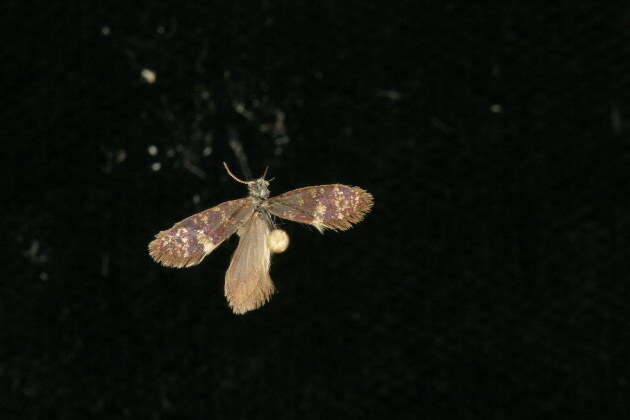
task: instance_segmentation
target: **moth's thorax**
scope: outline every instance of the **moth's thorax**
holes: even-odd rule
[[[248,185],[249,195],[253,197],[257,198],[261,200],[265,200],[269,197],[270,193],[268,188],[269,182],[261,178],[257,179],[257,180],[249,182]]]

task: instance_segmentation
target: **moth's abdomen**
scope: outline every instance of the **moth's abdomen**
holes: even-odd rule
[[[149,253],[154,260],[164,265],[174,267],[186,267],[198,264],[201,260],[241,227],[252,215],[254,211],[253,199],[249,198],[229,201],[191,216],[177,223],[169,229],[158,233],[155,238],[149,245]]]
[[[301,223],[311,224],[321,231],[325,229],[342,230],[347,230],[355,223],[360,222],[370,210],[373,204],[373,196],[361,188],[337,184],[306,187],[293,190],[267,200],[266,207],[275,216]]]

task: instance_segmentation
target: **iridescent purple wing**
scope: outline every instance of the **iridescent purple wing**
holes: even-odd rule
[[[167,230],[159,232],[149,246],[149,253],[154,260],[166,266],[177,267],[187,267],[197,264],[225,240],[233,234],[251,218],[255,208],[253,199],[250,197],[242,199],[228,201],[193,215],[177,223]]]
[[[370,210],[373,204],[373,196],[361,188],[337,184],[329,185],[311,186],[293,190],[275,197],[268,199],[265,205],[269,211],[276,216],[297,222],[314,225],[321,233],[324,229],[347,230],[355,223],[359,222]]]

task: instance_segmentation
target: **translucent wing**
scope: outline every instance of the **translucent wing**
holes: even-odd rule
[[[241,314],[260,307],[269,300],[275,289],[269,274],[270,264],[270,251],[267,240],[270,229],[269,224],[264,214],[257,212],[251,218],[238,232],[240,237],[239,244],[233,256],[225,278],[225,295],[234,313]]]
[[[276,216],[297,222],[311,224],[321,231],[325,229],[342,230],[347,230],[355,223],[360,222],[373,205],[373,196],[361,188],[337,184],[329,185],[312,186],[294,190],[268,199],[266,203],[267,210]]]
[[[185,267],[197,264],[208,254],[234,233],[250,219],[255,209],[253,198],[247,198],[228,201],[189,217],[177,223],[167,230],[159,232],[149,246],[149,253],[155,261],[167,266],[176,267]]]

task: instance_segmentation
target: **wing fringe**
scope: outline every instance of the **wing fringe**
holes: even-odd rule
[[[355,209],[349,214],[342,219],[335,219],[325,222],[321,222],[321,228],[317,228],[323,233],[323,229],[328,229],[336,231],[343,231],[352,228],[354,224],[358,223],[363,220],[366,214],[369,213],[373,205],[373,197],[371,194],[359,187],[351,187],[352,190],[358,194],[359,198]]]

